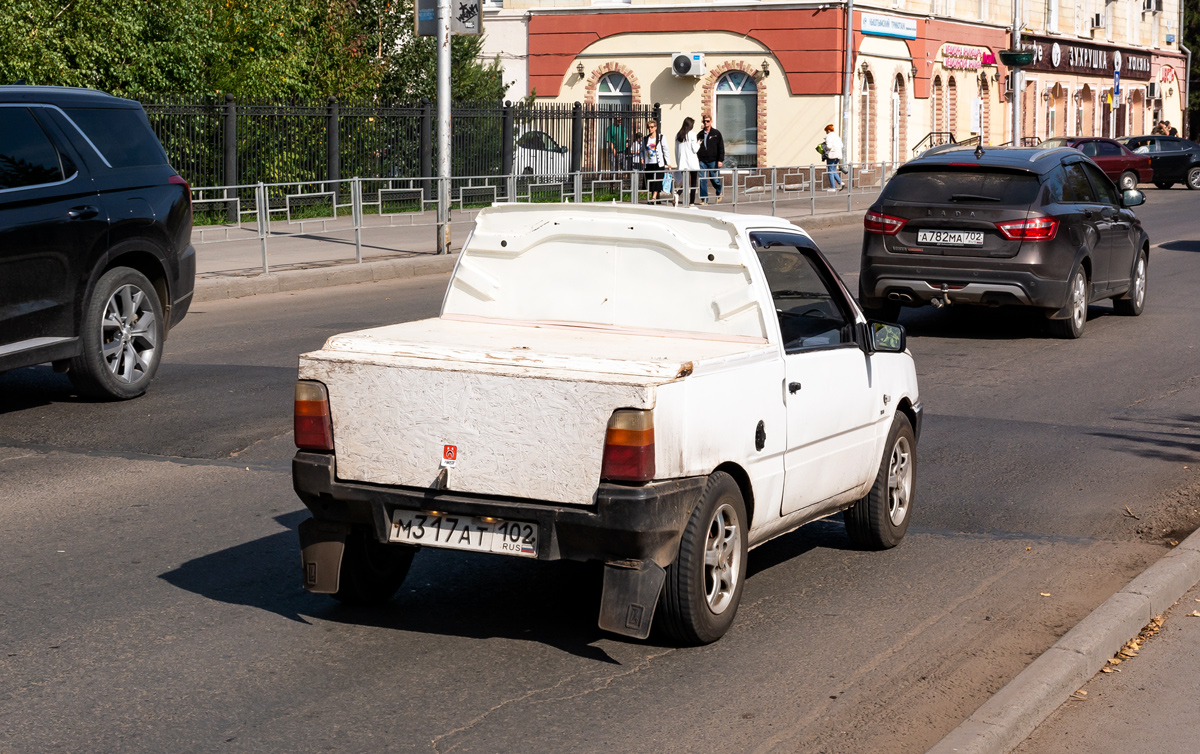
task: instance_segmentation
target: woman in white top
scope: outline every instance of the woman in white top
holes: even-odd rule
[[[642,160],[642,168],[645,172],[647,188],[651,201],[659,199],[662,189],[663,170],[669,167],[668,153],[664,146],[662,138],[658,133],[656,121],[652,119],[647,122],[647,133],[642,142],[640,151]]]
[[[699,181],[699,171],[700,167],[698,157],[699,144],[692,131],[695,121],[689,117],[684,120],[681,128],[676,137],[677,161],[679,170],[690,174],[690,192],[688,203],[690,205],[695,203],[696,191]]]
[[[833,125],[829,124],[825,128],[824,151],[823,155],[827,166],[827,174],[830,184],[830,190],[839,191],[845,188],[839,174],[839,164],[842,157],[843,143],[836,133]]]

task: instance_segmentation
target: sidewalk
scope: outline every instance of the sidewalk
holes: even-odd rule
[[[1067,700],[1015,750],[1014,754],[1090,754],[1150,752],[1157,754],[1189,754],[1200,751],[1200,618],[1191,614],[1200,610],[1200,585],[1189,590],[1169,612],[1157,633],[1146,640],[1133,658],[1124,660],[1109,673],[1098,673]]]

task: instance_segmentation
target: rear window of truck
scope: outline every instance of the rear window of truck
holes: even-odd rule
[[[962,203],[966,204],[1029,205],[1037,195],[1039,184],[1038,176],[1026,172],[990,169],[960,169],[944,166],[930,166],[926,168],[910,169],[897,173],[884,188],[882,200],[917,203],[946,204]]]
[[[152,130],[144,111],[140,109],[116,109],[78,108],[65,111],[87,136],[113,168],[125,168],[167,164],[168,160],[164,150]]]

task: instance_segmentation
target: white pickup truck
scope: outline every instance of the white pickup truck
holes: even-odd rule
[[[314,516],[299,527],[306,589],[365,604],[389,599],[401,585],[418,547],[452,548],[532,558],[600,561],[605,564],[599,624],[604,630],[646,638],[657,608],[661,628],[682,644],[715,642],[733,622],[746,576],[748,550],[809,522],[842,512],[849,535],[858,546],[883,549],[899,543],[911,519],[921,409],[914,366],[900,326],[868,321],[808,235],[782,219],[632,205],[511,205],[484,209],[457,263],[439,317],[334,336],[321,350],[301,355],[295,403],[294,488]]]

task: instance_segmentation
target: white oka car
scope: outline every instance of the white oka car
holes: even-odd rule
[[[350,602],[373,603],[393,597],[420,547],[450,548],[545,560],[594,560],[605,564],[599,623],[607,631],[645,639],[653,622],[679,643],[708,643],[724,635],[735,618],[746,577],[748,550],[813,521],[842,513],[850,539],[862,548],[890,548],[902,540],[911,519],[921,412],[915,369],[900,326],[868,321],[806,232],[781,219],[631,205],[509,205],[485,208],[456,265],[439,317],[338,335],[300,359],[295,405],[294,487],[314,516],[300,526],[305,588]]]

